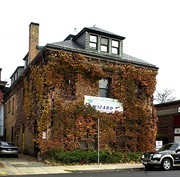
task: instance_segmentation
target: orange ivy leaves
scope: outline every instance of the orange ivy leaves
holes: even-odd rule
[[[48,85],[52,85],[54,83],[63,83],[62,80],[64,77],[69,78],[67,77],[71,78],[72,76],[76,76],[79,74],[85,76],[90,80],[93,82],[102,78],[106,75],[105,74],[101,68],[96,64],[94,64],[88,61],[88,59],[83,56],[83,55],[75,53],[67,53],[63,51],[49,51],[47,52],[48,64],[46,67],[47,77],[46,82]]]
[[[55,140],[59,139],[59,143],[63,143],[63,150],[73,150],[78,148],[82,148],[88,150],[97,149],[98,129],[98,118],[100,121],[100,146],[101,150],[114,150],[118,148],[118,144],[119,140],[117,132],[118,132],[119,126],[122,119],[122,113],[109,114],[97,112],[94,108],[90,107],[85,107],[81,101],[79,101],[69,104],[65,105],[58,101],[56,103],[54,115],[55,115],[54,124],[53,128],[54,132],[53,138]]]
[[[102,149],[132,151],[139,151],[152,150],[152,145],[155,139],[157,118],[154,112],[152,101],[155,88],[157,71],[148,68],[144,68],[121,64],[121,65],[111,63],[107,65],[107,63],[100,63],[92,61],[80,54],[72,53],[67,53],[63,51],[52,51],[48,50],[46,53],[46,62],[37,66],[31,66],[31,71],[29,75],[24,81],[25,96],[24,98],[26,115],[32,118],[30,120],[38,120],[38,136],[37,141],[39,145],[44,151],[48,150],[48,146],[42,138],[43,131],[47,130],[50,124],[53,115],[54,123],[50,130],[50,146],[53,146],[53,142],[66,150],[72,150],[78,148],[82,148],[86,147],[88,149],[96,148],[97,142],[97,120],[99,117],[100,123],[100,144]],[[112,79],[111,88],[111,97],[117,99],[123,103],[123,114],[121,113],[110,114],[100,113],[90,108],[86,108],[83,104],[83,99],[86,91],[82,88],[77,94],[76,92],[77,86],[80,87],[78,81],[86,83],[91,83],[91,89],[88,93],[98,94],[92,91],[97,90],[98,84],[98,79],[107,78],[108,77]],[[53,89],[56,95],[53,110],[51,104],[52,104],[51,91]],[[62,93],[68,93],[66,99],[62,96]],[[67,99],[71,97],[72,92],[75,95],[73,99]],[[68,83],[73,84],[69,87],[66,87]]]
[[[154,110],[153,101],[153,95],[155,88],[157,71],[145,68],[136,67],[128,65],[123,65],[119,66],[119,72],[112,76],[113,80],[112,87],[112,95],[123,103],[124,113],[123,111],[124,119],[123,129],[124,127],[124,151],[145,151],[154,149],[154,144],[156,136],[157,129],[156,128],[157,118],[155,114],[153,114]],[[116,69],[117,71],[117,66]]]

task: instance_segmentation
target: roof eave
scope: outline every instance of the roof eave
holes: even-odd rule
[[[114,34],[108,33],[107,31],[107,33],[99,31],[93,30],[94,29],[90,29],[86,27],[82,29],[72,40],[74,41],[85,32],[88,31],[86,32],[90,32],[102,35],[106,35],[106,36],[118,39],[123,40],[125,39],[125,37]]]
[[[144,63],[135,62],[128,60],[124,59],[121,57],[117,57],[113,56],[113,60],[111,55],[111,57],[108,55],[104,55],[92,52],[86,51],[88,50],[78,49],[70,48],[66,47],[53,45],[51,44],[47,44],[46,47],[47,48],[59,49],[68,51],[69,52],[76,52],[89,56],[104,58],[112,61],[125,63],[130,64],[139,65],[137,66],[142,66],[153,69],[158,70],[158,68],[154,65],[151,64],[151,65],[146,64],[148,65],[144,64],[146,63],[142,64]]]

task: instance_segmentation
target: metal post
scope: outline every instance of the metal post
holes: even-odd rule
[[[100,157],[100,153],[99,140],[99,128],[100,130],[99,118],[98,119],[98,168],[99,166],[99,162],[100,158],[99,155]]]

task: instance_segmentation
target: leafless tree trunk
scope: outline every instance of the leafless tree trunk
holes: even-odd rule
[[[173,90],[166,88],[161,91],[156,91],[154,96],[154,100],[158,102],[158,103],[162,103],[174,101],[176,98],[172,96],[172,95],[174,91],[175,90]]]

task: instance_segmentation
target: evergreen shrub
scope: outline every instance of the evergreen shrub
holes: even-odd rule
[[[48,151],[46,154],[46,158],[57,163],[66,164],[93,164],[98,162],[98,153],[95,151],[76,150],[72,151],[68,151],[52,152]],[[141,161],[141,157],[142,153],[140,152],[123,153],[121,152],[106,152],[104,151],[99,153],[99,162],[103,164],[124,163],[140,163]]]

